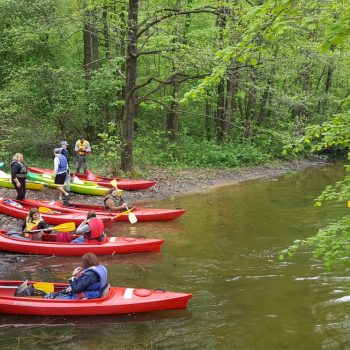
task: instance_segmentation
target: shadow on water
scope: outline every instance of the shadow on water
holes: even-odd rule
[[[113,315],[83,316],[79,317],[75,316],[41,316],[19,315],[0,315],[0,329],[9,328],[23,328],[46,327],[69,327],[73,326],[79,328],[94,328],[102,326],[133,323],[157,322],[166,320],[177,319],[181,320],[190,319],[193,315],[187,310],[165,310],[161,311],[158,311],[147,313],[120,315]]]

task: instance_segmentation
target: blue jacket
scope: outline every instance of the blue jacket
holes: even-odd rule
[[[107,275],[108,273],[106,267],[100,264],[101,265],[91,267],[82,271],[76,278],[70,278],[69,282],[72,289],[72,293],[75,294],[83,293],[82,297],[87,298],[99,298],[107,284]]]
[[[58,156],[59,162],[57,174],[63,173],[67,171],[68,167],[68,164],[67,159],[64,155],[60,154]]]

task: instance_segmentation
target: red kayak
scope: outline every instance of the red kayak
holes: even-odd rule
[[[51,209],[55,211],[62,211],[74,213],[86,213],[89,211],[95,211],[99,215],[101,215],[109,217],[113,217],[115,221],[128,221],[128,213],[120,214],[123,212],[116,212],[106,211],[103,206],[96,205],[92,205],[77,203],[71,203],[70,206],[64,206],[60,201],[54,202],[47,201],[41,200],[31,200],[27,199],[19,202],[25,206],[36,207],[45,207]],[[137,217],[138,221],[161,221],[172,220],[176,219],[185,213],[185,209],[167,209],[149,208],[136,207],[131,211]]]
[[[183,309],[187,307],[188,303],[193,294],[172,292],[161,290],[155,290],[119,287],[109,287],[101,298],[91,299],[68,300],[56,299],[45,299],[42,297],[18,297],[14,296],[16,289],[23,283],[20,281],[6,281],[2,280],[0,283],[0,313],[31,315],[39,315],[46,316],[50,315],[75,316],[90,316],[101,315],[124,314],[146,312],[171,309]],[[54,283],[55,292],[63,290],[69,285],[60,283]],[[29,282],[29,284],[33,284],[37,282]]]
[[[125,254],[132,253],[159,252],[161,246],[165,241],[161,239],[152,239],[128,237],[106,237],[103,241],[99,242],[90,240],[90,241],[82,243],[69,243],[50,241],[56,238],[54,234],[45,234],[42,241],[34,241],[30,239],[26,239],[16,238],[7,231],[0,230],[0,249],[5,251],[17,253],[46,255],[67,256],[81,256],[86,253],[91,252],[97,255]]]
[[[100,177],[102,176],[92,177],[96,179],[91,180],[91,172],[88,172],[88,174],[73,174],[80,179],[85,181],[89,181],[97,184],[101,186],[112,188],[113,186],[109,183],[113,180],[117,180],[118,188],[124,190],[140,190],[149,188],[155,185],[157,181],[149,180],[140,180],[128,179],[118,178]],[[52,174],[53,170],[51,169],[47,169],[32,167],[28,167],[28,171],[39,174]]]
[[[0,230],[0,250],[19,253],[43,255],[66,256],[81,256],[88,252],[92,252],[98,255],[108,255],[132,253],[155,252],[159,252],[164,240],[158,239],[152,239],[128,237],[106,237],[103,241],[99,242],[90,240],[90,241],[83,243],[69,243],[52,241],[58,235],[52,234],[44,234],[41,242],[29,239],[17,238],[8,231]]]
[[[77,212],[68,211],[61,207],[60,211],[57,211],[45,213],[41,213],[42,218],[48,223],[52,225],[56,225],[68,222],[74,222],[77,226],[86,219],[86,212],[81,211]],[[10,199],[6,198],[0,198],[0,213],[4,214],[21,219],[25,219],[33,205],[25,204],[26,203],[21,204],[20,201]],[[98,218],[101,218],[104,222],[105,226],[112,223],[116,220],[110,216],[112,215],[104,215],[100,213],[96,213]]]

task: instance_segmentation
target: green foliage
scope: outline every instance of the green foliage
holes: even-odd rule
[[[335,149],[339,150],[348,149],[350,142],[350,111],[335,115],[330,121],[325,122],[320,125],[314,125],[307,127],[303,136],[292,143],[285,146],[282,154],[287,154],[288,152],[292,152],[296,153],[308,149],[314,152],[330,149]]]
[[[92,146],[93,149],[96,150],[97,155],[97,159],[95,161],[99,164],[103,164],[103,170],[105,174],[116,175],[119,169],[120,158],[121,140],[117,133],[117,125],[113,122],[108,123],[106,132],[101,133],[97,134],[101,141],[97,144]],[[101,171],[101,169],[98,170]]]
[[[269,154],[253,144],[231,144],[219,145],[212,141],[202,140],[199,142],[185,134],[181,134],[179,138],[176,142],[170,142],[164,133],[158,132],[142,136],[138,136],[135,142],[135,156],[139,164],[149,164],[165,166],[192,167],[210,167],[233,168],[242,166],[262,164],[268,162],[271,158]]]
[[[312,249],[312,254],[314,258],[324,261],[326,268],[331,269],[337,264],[348,265],[350,264],[349,260],[350,248],[349,244],[350,236],[350,216],[347,216],[335,223],[333,223],[322,229],[315,235],[304,240],[295,240],[292,245],[280,253],[280,259],[284,259],[288,257],[292,257],[294,254],[302,249]]]

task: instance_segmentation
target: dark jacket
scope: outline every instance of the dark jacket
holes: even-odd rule
[[[89,286],[90,286],[99,282],[100,278],[98,274],[91,270],[87,270],[83,275],[77,278],[71,279],[69,281],[70,285],[72,289],[72,293],[75,294],[83,292],[87,290]]]
[[[17,177],[18,178],[25,178],[27,173],[27,167],[25,163],[21,163],[16,161],[11,163],[11,178],[12,180]]]

